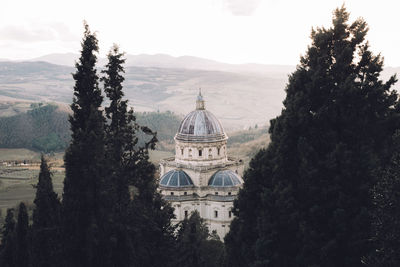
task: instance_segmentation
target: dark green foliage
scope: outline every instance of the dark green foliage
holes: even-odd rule
[[[312,30],[312,43],[296,70],[290,77],[282,114],[270,123],[271,143],[268,149],[260,151],[251,164],[245,176],[245,184],[235,205],[234,213],[237,217],[232,224],[231,232],[226,239],[228,258],[234,258],[232,266],[362,266],[361,258],[374,250],[370,240],[372,199],[370,192],[376,180],[378,170],[387,157],[391,136],[398,125],[396,106],[397,94],[389,89],[396,81],[394,76],[386,83],[378,79],[383,64],[382,57],[372,55],[365,39],[367,31],[366,23],[360,19],[348,25],[348,14],[344,8],[335,10],[332,28]]]
[[[71,139],[68,118],[68,113],[59,109],[55,105],[51,104],[46,105],[41,103],[34,103],[30,106],[34,109],[25,113],[9,117],[0,117],[0,148],[26,148],[46,153],[64,150],[68,145]],[[134,112],[139,125],[145,125],[157,132],[158,139],[162,141],[173,142],[173,138],[179,126],[181,119],[179,116],[169,111],[164,112]],[[139,144],[144,145],[144,136],[139,135]]]
[[[69,120],[71,126],[72,140],[65,154],[65,162],[66,176],[65,176],[62,208],[63,220],[62,226],[66,265],[71,266],[105,266],[108,262],[104,257],[109,256],[102,250],[107,250],[106,241],[103,235],[107,233],[104,228],[106,212],[103,205],[107,195],[107,190],[104,183],[105,151],[104,125],[105,121],[100,108],[103,99],[99,88],[95,64],[97,60],[95,53],[98,53],[98,43],[95,35],[91,33],[87,24],[85,24],[85,31],[82,46],[81,56],[76,64],[76,72],[72,75],[75,81],[73,102],[71,106],[73,113]]]
[[[176,266],[198,267],[207,266],[212,267],[223,266],[224,260],[224,247],[218,236],[214,233],[210,234],[207,226],[204,220],[200,216],[198,212],[194,211],[189,218],[186,218],[178,224],[177,241],[177,246],[175,253]]]
[[[124,62],[123,54],[119,52],[118,47],[114,46],[107,57],[109,61],[104,72],[106,76],[102,78],[107,97],[111,100],[109,106],[105,109],[109,123],[106,128],[106,139],[108,170],[108,177],[111,190],[111,197],[113,205],[110,210],[113,215],[113,231],[116,237],[113,252],[113,262],[120,266],[163,266],[170,261],[170,250],[173,246],[173,229],[170,224],[170,220],[173,216],[172,209],[164,202],[156,191],[156,186],[154,177],[155,167],[149,162],[148,149],[153,148],[157,140],[155,134],[149,128],[138,125],[132,110],[128,111],[127,100],[122,100],[123,94],[122,87],[124,67],[122,66]],[[147,136],[142,143],[138,142],[138,135]],[[130,200],[129,185],[132,189],[133,200]]]
[[[70,139],[70,132],[68,128],[67,113],[57,110],[57,106],[52,104],[46,105],[34,105],[32,110],[25,113],[9,117],[4,117],[0,118],[0,147],[5,148],[26,148],[41,151],[47,153],[53,151],[64,150]]]
[[[142,113],[136,112],[135,115],[137,117],[137,121],[139,125],[145,125],[157,132],[157,138],[161,141],[173,142],[173,139],[179,127],[182,118],[170,111],[164,112],[144,112]]]
[[[270,150],[265,150],[263,149],[251,160],[250,165],[243,178],[245,182],[244,185],[243,190],[240,190],[238,198],[234,203],[233,213],[236,216],[232,222],[230,228],[230,232],[226,235],[225,240],[228,266],[249,266],[255,259],[255,242],[259,236],[258,223],[260,214],[260,210],[264,208],[260,200],[261,198],[262,190],[266,190],[272,186],[266,178],[271,175],[271,160],[272,156]]]
[[[393,137],[393,154],[391,160],[383,170],[381,178],[374,189],[374,204],[375,208],[374,213],[374,225],[375,239],[377,248],[367,260],[368,266],[391,267],[400,266],[400,151],[400,133],[398,130]]]
[[[29,250],[30,246],[29,237],[29,220],[27,210],[25,205],[22,201],[18,208],[18,220],[15,229],[15,243],[14,258],[15,266],[20,267],[28,267],[30,264],[30,254]]]
[[[60,235],[60,213],[61,205],[57,195],[54,191],[51,176],[50,170],[44,157],[42,156],[38,183],[36,187],[35,207],[33,213],[33,222],[31,230],[32,236],[32,265],[44,267],[55,266],[59,263],[61,258],[60,247],[61,240]]]
[[[104,83],[104,90],[107,97],[111,100],[110,106],[105,108],[105,113],[109,122],[106,127],[106,152],[107,169],[106,184],[108,184],[108,191],[107,208],[109,217],[109,230],[112,235],[110,242],[111,253],[110,258],[115,266],[131,266],[133,250],[128,233],[128,209],[130,201],[130,197],[128,183],[128,178],[125,166],[130,155],[128,150],[132,150],[137,140],[134,136],[134,129],[132,123],[134,119],[131,111],[127,112],[127,101],[122,101],[123,91],[122,83],[125,78],[121,75],[124,71],[122,64],[124,63],[123,54],[118,52],[118,47],[115,45],[108,55],[108,63],[105,70],[101,72],[107,75],[101,78]]]
[[[130,234],[132,238],[135,254],[134,261],[134,266],[173,266],[174,253],[174,228],[171,224],[171,219],[173,219],[173,209],[166,201],[162,199],[160,194],[156,192],[155,173],[155,166],[148,161],[148,152],[142,154],[138,164],[128,169],[131,178],[130,183],[133,188],[133,199],[129,208],[130,226]]]
[[[14,260],[15,237],[15,228],[16,224],[14,216],[14,209],[8,209],[5,221],[5,223],[2,230],[2,238],[0,246],[0,266],[8,267],[12,267],[16,266]]]

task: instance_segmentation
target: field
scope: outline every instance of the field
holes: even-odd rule
[[[35,193],[34,185],[36,185],[38,180],[40,157],[40,153],[25,149],[0,149],[0,209],[3,215],[6,208],[16,206],[21,200],[29,204],[33,201]],[[64,170],[62,167],[63,162],[62,159],[63,153],[57,153],[49,156],[49,163],[52,167],[54,188],[57,193],[61,194],[62,190],[64,175]]]
[[[40,153],[25,149],[0,149],[0,213],[4,215],[7,208],[16,206],[21,201],[25,201],[28,205],[33,202],[35,191],[34,187],[37,183],[38,179],[40,158]],[[262,128],[229,133],[228,150],[229,156],[237,157],[243,159],[246,169],[252,157],[263,147],[266,147],[269,142],[269,137],[266,128]],[[53,182],[55,190],[61,197],[65,172],[63,166],[63,153],[56,153],[48,156],[53,176]],[[156,150],[150,152],[150,160],[157,166],[161,159],[174,156],[174,145],[166,146],[162,148],[168,148],[168,151],[164,150]]]
[[[28,168],[16,167],[0,167],[0,207],[3,215],[6,208],[13,207],[17,205],[21,200],[29,204],[33,202],[34,196],[36,191],[34,187],[37,183],[39,169],[37,168],[32,169]],[[64,176],[64,172],[59,170],[53,170],[53,183],[55,191],[61,196]]]

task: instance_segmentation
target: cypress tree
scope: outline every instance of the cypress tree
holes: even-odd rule
[[[393,154],[391,160],[383,169],[381,178],[374,189],[373,193],[374,199],[374,229],[376,245],[376,250],[372,253],[371,257],[367,258],[368,266],[394,267],[400,265],[400,151],[400,131],[397,130],[393,138],[393,147],[392,145]]]
[[[377,172],[388,157],[388,146],[395,128],[399,126],[396,114],[397,94],[389,88],[397,81],[393,76],[385,83],[378,78],[384,64],[381,56],[372,54],[365,39],[368,29],[362,18],[349,25],[347,12],[344,7],[335,10],[332,28],[318,28],[311,33],[312,43],[289,80],[286,90],[287,94],[281,115],[270,122],[271,143],[267,149],[260,151],[251,164],[245,176],[245,184],[233,211],[237,217],[232,224],[231,233],[227,236],[228,258],[244,256],[240,266],[361,266],[363,257],[373,250],[371,239],[371,219],[372,199],[370,193],[377,177]],[[243,239],[249,252],[238,242]],[[241,254],[232,256],[232,252]]]
[[[204,222],[204,219],[202,219],[197,211],[194,211],[189,218],[185,218],[182,222],[179,223],[177,235],[177,255],[179,255],[177,259],[177,266],[189,266],[198,267],[203,266],[202,256],[200,253],[200,248],[203,242],[207,240],[209,234],[208,229]]]
[[[261,198],[262,190],[272,187],[267,177],[270,177],[272,165],[271,162],[272,154],[270,149],[266,150],[262,148],[251,161],[243,177],[244,183],[243,189],[239,191],[238,199],[234,201],[234,206],[232,210],[235,216],[231,223],[229,232],[225,237],[225,245],[227,256],[226,258],[227,266],[250,266],[255,260],[255,244],[259,234],[258,223],[259,213],[262,208]]]
[[[170,221],[173,216],[172,208],[166,203],[156,191],[155,176],[155,166],[149,162],[148,149],[154,149],[157,140],[156,135],[147,126],[140,126],[137,122],[132,109],[128,110],[128,100],[122,100],[123,92],[124,54],[119,52],[118,46],[114,45],[109,54],[106,69],[101,72],[106,75],[102,77],[105,92],[110,101],[110,105],[105,109],[107,118],[109,122],[106,127],[106,142],[109,182],[111,190],[113,222],[114,232],[116,236],[113,246],[113,262],[117,262],[119,266],[165,266],[171,259],[170,249],[173,248],[173,230]],[[129,187],[132,187],[133,201],[130,195]],[[126,230],[129,234],[125,234]]]
[[[22,201],[18,207],[18,220],[15,229],[15,242],[14,261],[16,267],[28,267],[30,264],[30,254],[29,247],[30,249],[29,234],[29,220],[27,210],[25,205]]]
[[[136,166],[132,166],[128,169],[131,174],[130,184],[133,189],[133,199],[130,204],[129,211],[130,224],[131,226],[130,231],[133,243],[135,254],[134,260],[135,266],[173,266],[174,252],[175,243],[174,242],[174,231],[175,227],[171,224],[171,219],[174,219],[173,209],[161,196],[156,190],[157,186],[155,181],[155,166],[148,161],[148,151],[142,151],[139,155],[140,160],[138,161]]]
[[[50,169],[44,156],[42,154],[38,183],[36,187],[36,196],[34,201],[35,207],[33,211],[33,221],[31,230],[32,234],[32,265],[44,267],[55,266],[59,263],[61,255],[60,254],[60,211],[61,205],[57,195],[54,191],[52,181]]]
[[[107,198],[107,190],[104,181],[104,174],[103,170],[105,163],[104,158],[105,151],[104,128],[105,120],[101,110],[102,96],[98,84],[98,78],[95,65],[97,60],[98,42],[95,34],[91,33],[86,22],[82,46],[81,56],[76,64],[76,72],[72,75],[75,81],[73,102],[71,108],[73,113],[69,118],[72,135],[72,139],[64,157],[66,174],[64,182],[64,187],[62,207],[63,223],[63,237],[65,248],[65,258],[67,266],[102,266],[108,264],[106,249],[108,245],[104,243],[104,235],[108,233],[103,229],[106,215],[103,205]]]
[[[204,266],[213,267],[222,266],[224,258],[224,249],[223,244],[219,239],[218,235],[215,233],[210,234],[204,219],[202,219],[197,211],[193,211],[189,218],[186,218],[178,224],[177,237],[177,246],[175,251],[177,256],[175,260],[175,266],[199,267]]]
[[[8,267],[12,267],[16,266],[14,261],[15,239],[15,228],[16,224],[14,214],[14,209],[7,209],[6,220],[5,218],[5,223],[2,230],[2,240],[0,246],[0,266]]]
[[[106,126],[106,141],[107,183],[109,186],[109,204],[108,208],[110,217],[109,220],[112,224],[110,231],[114,237],[110,240],[110,244],[112,252],[112,263],[116,266],[131,266],[133,258],[133,249],[128,231],[129,226],[128,221],[128,209],[130,201],[128,179],[125,166],[129,151],[136,141],[132,123],[134,118],[132,111],[128,111],[127,100],[122,100],[124,93],[122,83],[125,79],[122,75],[124,71],[123,65],[125,61],[124,54],[119,52],[119,47],[115,44],[108,54],[108,63],[102,73],[106,75],[100,79],[104,82],[104,90],[107,96],[110,100],[110,105],[105,108],[105,113],[109,122]]]
[[[129,156],[128,152],[135,146],[137,139],[134,135],[135,131],[133,123],[134,121],[133,110],[128,111],[127,100],[121,100],[124,94],[122,90],[123,88],[122,83],[125,79],[122,75],[124,71],[123,65],[125,61],[123,54],[119,52],[118,46],[114,45],[108,56],[109,61],[102,73],[107,75],[101,78],[104,83],[104,90],[107,97],[111,100],[109,107],[105,107],[105,113],[109,122],[106,126],[106,145],[107,153],[106,157],[109,166],[110,180],[114,195],[113,205],[116,213],[121,215],[125,214],[130,198],[128,186],[128,178],[124,171],[124,167]]]

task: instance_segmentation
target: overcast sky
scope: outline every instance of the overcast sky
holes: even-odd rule
[[[300,55],[304,53],[310,41],[309,37],[312,26],[330,26],[333,10],[344,3],[342,0],[131,0],[127,1],[117,0],[102,1],[74,0],[2,0],[0,11],[0,58],[17,59],[24,59],[36,57],[51,53],[79,52],[83,30],[82,21],[87,20],[92,30],[96,31],[101,47],[100,55],[104,56],[113,43],[119,44],[123,50],[131,54],[152,54],[161,53],[177,56],[190,55],[232,63],[297,64]],[[367,37],[375,54],[381,52],[387,66],[400,66],[400,21],[399,17],[400,1],[388,0],[347,0],[345,5],[351,14],[351,21],[361,16],[368,22],[370,31]]]

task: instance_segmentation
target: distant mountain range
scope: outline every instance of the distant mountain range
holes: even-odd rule
[[[253,73],[267,74],[282,73],[289,73],[294,70],[294,66],[286,65],[268,65],[249,63],[251,64],[229,64],[220,62],[213,60],[190,56],[175,57],[164,54],[153,54],[155,55],[143,54],[136,55],[126,54],[126,66],[167,68],[190,69],[224,71],[232,72]],[[78,59],[79,55],[71,53],[59,53],[57,54],[50,54],[28,60],[29,61],[42,61],[57,65],[74,66],[75,61]],[[106,63],[106,58],[99,58],[99,62],[100,66],[104,66]]]
[[[162,54],[150,55],[127,55],[124,89],[126,97],[130,100],[130,104],[138,111],[165,111],[169,110],[181,115],[187,113],[195,108],[195,99],[200,87],[206,100],[206,107],[216,115],[228,130],[258,125],[264,125],[281,112],[283,100],[285,96],[285,89],[289,74],[295,70],[295,66],[251,64],[228,64],[206,59],[188,56],[174,57]],[[52,54],[22,62],[8,61],[0,61],[0,102],[54,102],[66,104],[71,103],[73,92],[73,80],[71,74],[75,71],[74,62],[78,59],[78,54]],[[386,80],[390,75],[400,71],[400,68],[386,68],[382,76]],[[100,57],[98,67],[102,68],[106,63],[106,59]]]

